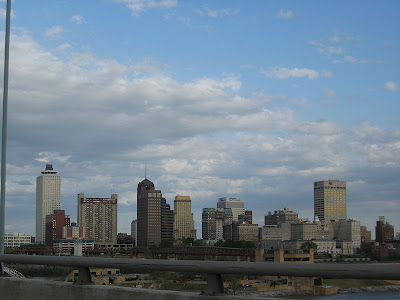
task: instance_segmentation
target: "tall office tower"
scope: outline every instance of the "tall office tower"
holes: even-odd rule
[[[176,196],[174,202],[174,240],[180,239],[191,238],[196,239],[196,233],[194,221],[193,216],[191,209],[191,201],[190,196]]]
[[[87,239],[95,239],[96,243],[117,244],[117,202],[118,194],[112,194],[110,198],[85,198],[83,193],[79,193],[77,198],[78,202],[78,226],[81,226],[85,228],[85,234]]]
[[[375,241],[381,243],[385,243],[383,242],[394,240],[394,228],[390,223],[386,221],[384,216],[379,216],[379,220],[376,222],[375,233],[376,233],[375,238],[376,236]]]
[[[265,216],[265,225],[279,225],[283,223],[297,223],[299,222],[298,213],[290,210],[289,208],[284,208],[284,210],[282,210],[274,211],[273,215],[269,210],[268,215]]]
[[[65,214],[65,210],[54,210],[54,212],[53,213],[46,216],[46,221],[45,242],[46,246],[52,247],[53,243],[53,239],[61,239],[63,234],[63,227],[68,226],[70,226],[70,216]]]
[[[338,221],[341,219],[347,219],[347,211],[346,188],[346,182],[337,180],[328,180],[326,181],[322,181],[314,182],[314,216],[317,216],[321,222],[328,222],[332,220]]]
[[[141,247],[158,246],[161,242],[161,227],[162,195],[161,190],[155,190],[154,183],[146,178],[138,184],[137,193],[137,246]]]
[[[137,220],[133,220],[131,223],[131,236],[133,240],[134,238],[134,246],[137,247]]]
[[[162,198],[161,203],[161,240],[172,241],[174,240],[173,228],[174,220],[174,211],[170,209],[170,205],[167,203],[165,198]]]
[[[43,174],[37,177],[36,186],[36,237],[35,239],[36,243],[45,243],[45,238],[46,216],[54,212],[54,210],[59,210],[61,201],[61,176],[56,174],[58,173],[53,170],[52,164],[46,164],[45,171],[41,172]]]
[[[203,240],[224,240],[224,225],[232,225],[232,212],[230,208],[203,208],[202,219],[202,236]]]
[[[244,208],[245,204],[243,200],[241,198],[233,197],[223,197],[218,199],[217,208],[230,208],[232,212],[232,221],[237,222],[238,220],[238,216],[243,214],[245,213],[245,209]]]

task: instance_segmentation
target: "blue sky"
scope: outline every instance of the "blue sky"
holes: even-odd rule
[[[120,195],[118,231],[129,231],[129,222],[136,217],[136,186],[143,177],[146,163],[149,177],[172,205],[175,194],[191,195],[197,229],[201,228],[201,208],[215,207],[218,196],[240,196],[245,200],[247,209],[254,209],[255,221],[262,226],[264,214],[288,207],[311,219],[313,215],[313,181],[335,178],[348,181],[348,216],[359,220],[371,230],[379,216],[384,215],[400,232],[400,171],[400,137],[399,120],[400,76],[399,1],[202,1],[154,0],[40,1],[14,0],[13,5],[10,70],[7,199],[7,230],[34,233],[35,181],[47,162],[51,162],[63,178],[62,207],[76,219],[76,193],[83,192],[90,197],[108,197],[112,189]],[[5,1],[0,4],[3,34]]]

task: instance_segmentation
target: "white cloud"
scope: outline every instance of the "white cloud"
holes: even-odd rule
[[[208,32],[212,32],[213,30],[213,29],[210,25],[206,24],[202,25],[196,25],[192,24],[192,22],[191,18],[187,17],[178,17],[178,21],[180,21],[186,28],[193,29],[197,29],[204,30]]]
[[[70,20],[72,22],[77,24],[81,24],[85,22],[84,18],[82,17],[84,16],[79,15],[75,15],[71,17]]]
[[[359,64],[376,63],[382,63],[382,60],[364,59],[359,59],[353,56],[349,55],[345,55],[340,59],[336,59],[332,62],[336,64],[343,63]]]
[[[160,9],[171,8],[177,6],[178,2],[177,0],[115,0],[115,1],[126,4],[124,5],[131,10],[132,15],[137,16],[139,16],[141,12],[142,12],[148,9],[154,9],[158,8]]]
[[[131,66],[131,69],[138,73],[138,74],[142,73],[159,74],[163,73],[170,67],[169,65],[151,58],[147,58],[143,61],[137,63]]]
[[[329,72],[324,71],[320,72],[311,69],[303,68],[295,68],[291,69],[278,67],[271,67],[267,70],[260,70],[260,72],[268,77],[273,78],[281,79],[296,78],[308,77],[308,79],[313,80],[317,79],[321,77],[330,77],[332,74]]]
[[[216,9],[210,9],[210,8],[205,6],[204,9],[197,9],[196,11],[200,16],[204,16],[205,15],[209,17],[215,18],[219,17],[236,15],[239,13],[239,9],[226,8]]]
[[[294,17],[294,14],[292,10],[283,11],[285,10],[280,10],[277,14],[276,16],[281,19],[290,19]]]
[[[37,161],[46,163],[59,162],[64,162],[68,161],[71,157],[71,155],[67,155],[63,156],[58,153],[41,152],[37,155],[40,157],[34,158]]]
[[[326,89],[325,92],[328,97],[334,97],[336,94],[336,92],[332,89]]]
[[[47,30],[45,34],[47,38],[56,39],[61,38],[61,34],[66,31],[65,30],[62,26],[53,26]]]
[[[335,64],[344,63],[359,64],[378,63],[382,63],[382,59],[360,58],[356,57],[359,55],[347,54],[350,52],[354,52],[359,51],[360,47],[359,42],[363,39],[352,34],[344,31],[335,30],[332,36],[328,38],[323,38],[318,41],[313,40],[308,43],[316,48],[320,54],[325,56],[329,59]]]
[[[391,91],[398,91],[400,89],[399,85],[392,81],[387,81],[384,86],[385,89]]]
[[[81,192],[94,197],[110,196],[112,190],[119,194],[124,214],[119,215],[119,231],[125,231],[136,216],[136,185],[143,177],[145,163],[150,178],[172,204],[174,194],[192,195],[195,218],[200,219],[201,207],[215,207],[216,198],[226,195],[236,195],[245,198],[246,208],[254,210],[255,218],[261,218],[267,211],[287,207],[296,210],[312,207],[312,182],[334,176],[350,181],[362,180],[360,184],[351,188],[351,193],[364,201],[376,201],[368,210],[351,208],[353,198],[348,197],[349,217],[358,216],[380,208],[381,190],[385,191],[384,201],[395,202],[399,183],[399,171],[400,132],[381,127],[373,123],[345,126],[319,116],[298,119],[297,111],[290,108],[290,102],[307,102],[306,98],[292,99],[282,94],[257,93],[254,97],[241,96],[242,84],[240,76],[228,73],[213,77],[203,77],[191,80],[178,80],[165,70],[167,65],[154,59],[147,59],[128,65],[99,57],[89,52],[54,54],[26,35],[13,35],[10,92],[13,96],[13,111],[9,119],[9,144],[8,167],[11,183],[8,198],[15,207],[7,210],[8,218],[5,223],[28,233],[34,223],[34,185],[24,185],[19,182],[34,182],[46,162],[51,162],[62,177],[62,206],[73,218],[76,213],[76,193]],[[300,76],[311,79],[320,78],[324,72],[305,69],[289,69],[279,72],[281,76]],[[399,212],[379,211],[394,219]],[[297,188],[287,190],[287,182]],[[271,208],[265,208],[266,201],[270,201]]]
[[[0,19],[6,19],[6,9],[0,8]],[[15,18],[15,15],[12,9],[11,12],[11,17],[12,19]]]

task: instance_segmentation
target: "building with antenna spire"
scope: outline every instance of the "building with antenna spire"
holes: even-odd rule
[[[162,240],[173,240],[173,212],[170,208],[170,206],[162,196],[161,190],[156,190],[153,182],[152,182],[146,178],[143,181],[139,182],[137,190],[137,247],[159,246]],[[145,167],[145,176],[147,176],[147,170]]]

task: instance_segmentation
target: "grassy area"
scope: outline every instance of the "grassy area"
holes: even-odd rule
[[[336,286],[340,288],[356,288],[372,286],[381,286],[396,285],[390,281],[382,280],[360,279],[324,279],[323,282],[324,285],[332,285]]]

